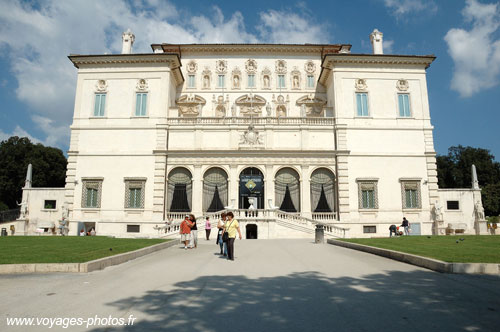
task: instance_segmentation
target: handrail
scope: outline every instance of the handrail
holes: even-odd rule
[[[326,234],[345,238],[350,228],[341,227],[331,222],[326,222],[305,217],[300,215],[300,214],[287,212],[276,209],[226,209],[215,212],[206,214],[196,218],[197,223],[199,221],[198,225],[198,230],[205,230],[205,223],[203,222],[208,215],[212,220],[216,219],[220,219],[220,215],[224,212],[231,211],[236,219],[247,220],[252,220],[258,222],[259,220],[263,221],[273,219],[279,222],[283,222],[297,225],[299,227],[304,227],[313,231],[316,226],[321,226]],[[161,230],[164,230],[165,235],[171,235],[179,231],[181,223],[186,213],[176,213],[183,217],[175,221],[172,219],[163,226],[155,227],[158,231],[160,236]],[[174,216],[171,212],[168,216]]]
[[[334,118],[317,117],[172,117],[167,119],[167,123],[171,125],[215,124],[239,124],[246,125],[250,124],[259,125],[269,124],[282,125],[296,124],[303,125],[334,125],[335,121]]]

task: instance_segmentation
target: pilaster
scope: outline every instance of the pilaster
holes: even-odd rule
[[[305,217],[312,218],[311,204],[310,191],[310,184],[309,171],[310,167],[307,165],[302,165],[301,168],[301,205],[301,214]]]
[[[196,216],[200,216],[202,213],[202,201],[203,189],[201,171],[201,165],[195,165],[194,168],[192,190],[192,205],[191,209],[192,213]]]

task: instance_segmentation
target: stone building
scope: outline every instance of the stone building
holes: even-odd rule
[[[78,75],[64,200],[69,210],[70,232],[76,233],[78,221],[96,229],[98,234],[125,236],[155,236],[164,232],[160,227],[167,223],[174,224],[188,213],[216,218],[220,210],[234,210],[248,237],[259,238],[310,236],[316,223],[324,223],[330,236],[387,236],[389,224],[399,225],[404,215],[410,221],[415,234],[439,233],[445,226],[442,219],[435,217],[435,204],[445,204],[438,189],[433,136],[427,90],[426,71],[435,59],[433,55],[383,55],[381,32],[375,30],[370,36],[374,52],[370,54],[352,53],[349,44],[153,44],[151,53],[141,54],[131,53],[135,36],[129,31],[123,33],[123,54],[102,55],[70,55],[69,59],[78,70]],[[175,231],[175,227],[167,227],[166,231]]]

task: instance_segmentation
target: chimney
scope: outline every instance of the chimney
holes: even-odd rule
[[[131,29],[127,29],[127,31],[122,34],[122,54],[130,54],[132,50],[132,46],[134,42],[135,38],[135,35],[129,30]]]
[[[376,29],[374,29],[374,30],[370,35],[370,40],[372,44],[373,50],[373,54],[383,54],[383,33],[382,33]]]

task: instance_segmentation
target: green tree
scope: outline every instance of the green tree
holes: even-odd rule
[[[437,156],[438,184],[440,188],[470,188],[472,185],[472,175],[471,168],[473,164],[476,166],[479,184],[482,189],[482,199],[486,215],[496,215],[500,214],[500,163],[495,161],[494,157],[489,150],[485,149],[469,147],[465,147],[458,145],[449,148],[447,156]]]
[[[26,137],[21,138],[14,136],[0,143],[0,202],[2,202],[10,208],[17,208],[16,201],[20,202],[22,197],[22,187],[24,186],[28,164],[33,164],[33,179],[32,183],[33,187],[64,187],[67,162],[63,152],[59,149],[51,147],[46,147],[41,144],[34,144]]]

